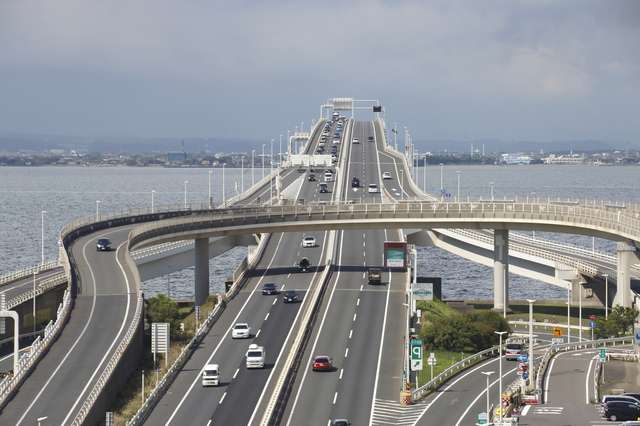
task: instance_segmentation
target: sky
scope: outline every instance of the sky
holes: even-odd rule
[[[103,135],[146,138],[198,137],[272,140],[298,127],[307,130],[321,115],[321,106],[334,97],[374,100],[384,107],[386,121],[400,129],[406,126],[413,140],[446,140],[469,141],[494,138],[511,142],[524,141],[587,140],[640,142],[640,1],[460,0],[424,1],[391,0],[323,2],[303,0],[174,0],[0,0],[0,133]],[[355,119],[372,120],[375,115],[368,109],[357,109]],[[358,101],[357,106],[368,107],[374,103]]]

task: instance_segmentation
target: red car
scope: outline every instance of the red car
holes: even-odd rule
[[[332,369],[332,359],[327,356],[318,356],[314,359],[313,366],[313,371],[317,371],[322,370],[331,371]]]

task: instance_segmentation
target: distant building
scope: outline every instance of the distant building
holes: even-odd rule
[[[170,163],[174,163],[181,162],[186,160],[186,153],[184,152],[167,152],[167,161]]]
[[[502,162],[508,164],[530,164],[531,160],[529,156],[521,154],[502,154]]]
[[[559,155],[561,156],[556,157],[555,154],[550,154],[548,158],[545,161],[545,163],[550,164],[564,164],[575,165],[584,164],[585,158],[577,154],[573,154],[569,156]]]

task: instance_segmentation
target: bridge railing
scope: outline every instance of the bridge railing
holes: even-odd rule
[[[439,228],[448,227],[453,224],[459,227],[475,227],[478,222],[484,223],[487,228],[494,226],[504,226],[504,222],[523,223],[529,226],[550,227],[556,230],[580,227],[601,233],[624,237],[636,241],[640,241],[640,212],[632,210],[623,211],[604,207],[593,207],[540,204],[481,204],[465,203],[455,204],[421,203],[419,204],[380,204],[324,205],[256,207],[207,211],[202,214],[179,217],[143,224],[131,232],[134,237],[149,233],[159,236],[175,232],[210,229],[215,235],[215,228],[246,226],[264,226],[266,232],[271,232],[268,225],[278,224],[280,230],[283,223],[292,228],[306,226],[311,222],[318,223],[330,221],[364,223],[373,219],[391,223],[400,223],[405,227],[429,227],[430,223]],[[353,228],[354,224],[334,223],[336,229]]]
[[[0,285],[10,282],[23,277],[32,275],[47,270],[53,269],[61,266],[60,260],[53,260],[47,262],[43,264],[39,264],[35,265],[12,272],[4,275],[0,277]]]
[[[14,371],[13,376],[9,375],[0,382],[0,407],[3,407],[8,401],[12,393],[19,385],[28,374],[30,368],[36,363],[62,327],[70,312],[71,299],[70,292],[65,290],[63,301],[58,308],[55,322],[51,320],[45,328],[42,338],[38,337],[32,344],[28,353],[21,356],[18,367],[18,371]]]

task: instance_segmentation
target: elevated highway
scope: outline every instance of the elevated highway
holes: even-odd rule
[[[54,413],[60,424],[70,423],[76,410],[107,360],[127,321],[131,321],[131,306],[136,304],[137,290],[126,283],[140,280],[125,260],[128,254],[118,252],[100,258],[101,270],[96,273],[91,266],[95,260],[85,248],[94,246],[96,237],[108,234],[110,238],[130,251],[188,239],[201,240],[224,237],[239,237],[270,233],[284,239],[286,247],[294,247],[302,235],[311,232],[318,236],[340,229],[339,243],[345,256],[338,261],[352,268],[362,262],[362,268],[375,263],[382,255],[365,249],[360,256],[355,254],[362,246],[379,247],[380,242],[399,230],[419,230],[407,233],[410,243],[429,244],[428,230],[442,228],[517,230],[539,230],[576,233],[619,241],[634,249],[639,244],[638,207],[634,204],[559,204],[538,200],[534,203],[516,198],[510,202],[489,203],[478,200],[456,203],[422,203],[382,204],[390,199],[384,193],[370,194],[362,190],[344,189],[343,194],[332,202],[308,187],[305,200],[319,200],[305,205],[257,205],[211,210],[179,212],[180,217],[162,218],[158,215],[144,215],[133,224],[115,228],[116,224],[127,223],[126,218],[112,225],[96,226],[95,233],[78,238],[72,245],[72,256],[77,263],[78,293],[73,321],[69,323],[63,334],[81,336],[83,328],[68,327],[77,320],[88,328],[95,327],[95,334],[101,333],[105,317],[118,318],[115,323],[123,324],[120,331],[106,339],[107,346],[92,345],[70,339],[65,345],[83,350],[75,362],[85,365],[85,358],[96,359],[89,381],[77,388],[82,391],[70,399],[68,404],[52,404],[60,389],[77,386],[44,379],[34,383],[47,383],[40,393],[21,392],[26,398],[39,399],[39,403],[15,403],[21,396],[15,398],[2,413],[2,419],[15,419],[18,424],[39,416]],[[360,175],[363,183],[382,183],[381,172],[383,167],[395,168],[394,181],[399,181],[398,170],[403,170],[399,157],[379,161],[385,150],[380,124],[356,122],[345,133],[340,154],[349,161],[338,172],[343,186],[353,176]],[[376,306],[371,311],[379,311],[381,300],[394,296],[394,286],[400,294],[404,293],[404,282],[397,282],[391,277],[386,277],[387,289],[373,289],[367,293],[367,306]],[[338,272],[347,278],[348,286],[344,287],[337,277],[330,286],[345,295],[353,295],[364,269],[344,270]],[[350,352],[366,354],[379,350],[378,362],[386,362],[385,346],[368,347],[369,342],[360,342],[350,348]],[[338,310],[341,314],[351,311],[355,316],[368,314],[356,313],[361,299],[337,296],[344,307]],[[286,337],[281,329],[269,331],[267,323],[251,317],[257,323],[266,325],[261,335],[276,342]],[[340,395],[351,394],[355,382],[346,381],[331,385]],[[373,409],[366,402],[358,411],[358,418],[364,419]],[[267,195],[264,189],[254,192],[255,198],[244,199],[249,205]],[[52,357],[52,365],[40,364],[37,370],[56,371],[58,367]],[[292,169],[285,171],[284,180],[294,181],[300,178]],[[288,254],[274,253],[270,262],[283,263]],[[356,148],[347,142],[358,133],[362,146]],[[387,338],[383,327],[373,329],[372,333],[380,335],[382,343]],[[306,294],[311,283],[291,283]],[[94,306],[105,305],[104,314],[94,317]],[[621,283],[628,281],[630,274],[622,267]],[[107,218],[98,218],[96,222],[83,225],[84,231]],[[65,353],[62,337],[55,347]],[[369,134],[374,135],[374,143],[364,142]],[[250,310],[259,314],[261,307],[251,305]],[[346,343],[336,347],[337,352],[346,349]],[[296,314],[284,322],[294,324]],[[365,317],[365,323],[375,323],[374,318]],[[347,365],[347,353],[339,363]],[[327,259],[325,255],[317,259],[319,264]],[[271,271],[270,263],[260,267]],[[391,315],[397,318],[403,312],[396,312]],[[349,205],[348,200],[363,201]],[[335,415],[340,416],[340,409],[336,407]],[[318,342],[325,340],[319,333]],[[113,309],[116,304],[124,309]],[[307,149],[314,147],[313,140]],[[275,307],[274,313],[282,310]]]

